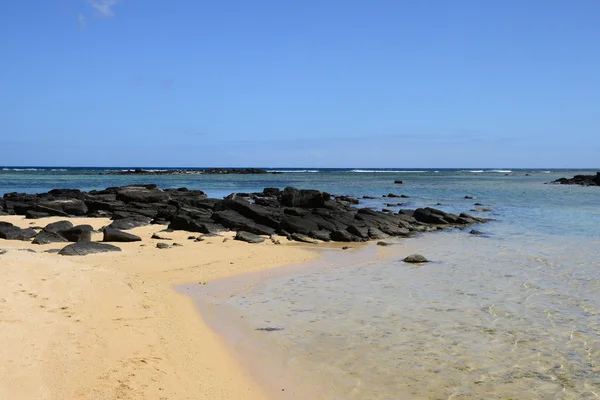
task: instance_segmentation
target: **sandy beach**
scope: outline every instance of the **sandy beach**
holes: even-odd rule
[[[3,278],[0,284],[0,326],[3,342],[0,358],[0,399],[265,399],[265,394],[238,363],[222,341],[203,321],[191,299],[174,291],[175,285],[193,282],[206,282],[247,272],[254,272],[288,264],[307,262],[318,256],[309,246],[283,240],[280,246],[268,241],[257,246],[232,240],[232,233],[198,242],[187,240],[188,233],[180,231],[163,234],[184,246],[160,250],[155,245],[162,240],[149,239],[152,234],[163,229],[159,224],[130,230],[144,239],[141,243],[117,243],[123,252],[70,257],[42,252],[64,247],[64,243],[37,245],[19,241],[0,241],[0,249],[7,250],[0,257]],[[54,217],[31,221],[19,216],[5,216],[0,219],[21,227],[40,226],[63,219]],[[109,219],[91,218],[72,219],[74,224],[90,224],[96,229],[109,224]],[[92,240],[100,240],[102,235],[96,233]]]

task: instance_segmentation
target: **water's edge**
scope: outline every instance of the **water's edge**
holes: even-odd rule
[[[310,366],[291,368],[288,363],[289,353],[283,348],[277,347],[274,341],[267,336],[281,327],[267,325],[258,329],[251,327],[244,321],[244,317],[237,308],[227,303],[231,297],[243,295],[254,287],[268,280],[326,268],[360,265],[379,260],[389,258],[398,253],[399,246],[391,246],[384,249],[376,246],[375,242],[357,245],[348,251],[342,251],[338,248],[319,247],[315,249],[319,254],[317,258],[306,263],[284,265],[263,271],[246,273],[213,281],[206,285],[195,283],[176,286],[175,290],[192,298],[203,320],[225,343],[238,361],[270,398],[280,400],[315,399],[337,399],[332,391],[327,390],[330,383],[327,376],[319,376],[310,370]]]

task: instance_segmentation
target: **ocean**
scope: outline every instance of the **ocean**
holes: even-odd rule
[[[243,286],[235,287],[235,282],[221,283],[228,290],[212,298],[213,315],[234,315],[239,335],[227,339],[238,348],[255,348],[254,359],[272,359],[297,387],[287,386],[286,396],[294,399],[294,390],[306,390],[323,399],[591,399],[600,397],[600,188],[545,184],[558,178],[597,171],[468,168],[454,169],[279,169],[283,173],[263,175],[206,175],[146,176],[106,175],[106,169],[36,168],[0,168],[0,195],[9,192],[41,192],[56,188],[100,189],[134,183],[156,183],[162,188],[185,187],[204,190],[211,197],[221,197],[234,192],[260,191],[265,187],[294,187],[318,189],[337,194],[380,197],[361,201],[361,206],[394,209],[432,206],[448,212],[468,212],[496,220],[476,227],[485,235],[468,235],[468,231],[454,230],[395,240],[386,257],[375,258],[361,253],[378,251],[374,246],[356,246],[340,258],[330,254],[321,262],[306,268],[286,268],[269,278],[246,277]],[[399,261],[406,252],[423,254],[433,262],[417,267]],[[406,194],[409,198],[382,198],[387,193]],[[489,208],[488,212],[469,211],[481,207]],[[393,184],[399,178],[404,184]]]

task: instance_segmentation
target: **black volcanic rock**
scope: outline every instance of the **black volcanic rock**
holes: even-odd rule
[[[120,248],[113,245],[103,243],[86,241],[88,242],[79,242],[71,244],[67,246],[60,250],[58,254],[65,256],[84,256],[89,254],[120,251],[122,250]]]
[[[68,240],[64,237],[58,233],[45,230],[40,231],[35,237],[31,243],[41,245],[52,243],[59,242],[68,242]]]
[[[91,234],[93,230],[93,226],[85,224],[87,225],[78,225],[66,230],[58,232],[69,241],[74,242],[87,242],[91,241]]]
[[[463,227],[488,221],[468,214],[455,215],[431,208],[412,210],[402,209],[397,214],[356,207],[357,198],[341,195],[333,196],[318,190],[301,190],[289,187],[282,191],[277,188],[265,188],[262,192],[233,194],[222,199],[209,199],[203,191],[183,188],[161,190],[152,184],[124,186],[86,192],[62,189],[38,194],[6,193],[0,202],[0,208],[8,213],[36,217],[51,215],[68,215],[83,214],[89,217],[103,217],[113,219],[107,229],[125,230],[149,224],[168,224],[170,229],[213,234],[225,230],[242,231],[258,235],[270,235],[276,232],[286,236],[297,234],[324,241],[330,240],[347,242],[354,241],[378,240],[387,237],[407,237],[420,232],[453,227]],[[91,240],[91,230],[67,225],[54,228],[50,224],[43,230],[64,236],[69,240]],[[19,228],[4,225],[0,229],[5,237],[29,239],[35,235],[35,231],[24,231]]]
[[[263,242],[266,240],[264,237],[251,233],[244,231],[238,231],[235,237],[235,240],[248,242],[249,243],[254,243],[254,244]]]
[[[103,231],[103,242],[130,242],[141,241],[142,239],[138,236],[130,233],[107,227]]]
[[[283,206],[288,207],[315,208],[325,207],[325,201],[329,201],[331,197],[329,193],[323,192],[316,190],[301,190],[291,187],[286,187],[281,196],[281,202]]]
[[[49,224],[44,227],[44,230],[50,232],[58,232],[67,230],[73,228],[73,223],[72,225],[71,221],[66,220],[64,221],[59,221],[52,223]]]
[[[550,183],[561,184],[573,185],[592,186],[600,186],[600,172],[597,172],[596,175],[576,175],[572,178],[561,178],[556,180]]]

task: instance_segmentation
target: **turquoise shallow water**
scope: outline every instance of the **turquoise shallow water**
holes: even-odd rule
[[[401,207],[435,206],[447,211],[470,211],[478,201],[493,211],[480,214],[497,220],[478,227],[487,237],[475,237],[462,230],[438,233],[400,241],[390,250],[391,258],[361,263],[296,271],[255,284],[241,294],[236,289],[220,307],[238,312],[262,348],[273,349],[287,370],[312,374],[322,398],[349,399],[590,399],[600,397],[600,188],[543,184],[556,178],[590,171],[532,171],[528,170],[471,172],[475,169],[416,172],[352,172],[348,171],[300,172],[254,176],[175,176],[139,177],[98,175],[97,171],[0,171],[0,193],[14,191],[38,192],[58,187],[74,187],[88,190],[133,183],[158,183],[162,188],[183,186],[205,190],[210,196],[222,196],[234,191],[255,191],[267,186],[317,188],[340,194],[380,196],[390,192],[409,195],[408,199],[365,200],[362,205],[382,208],[386,203],[407,202]],[[419,251],[435,262],[416,268],[398,261],[403,255]],[[404,185],[394,185],[394,179],[404,179]],[[271,326],[282,330],[253,330]],[[476,196],[476,200],[464,199],[465,195]]]

